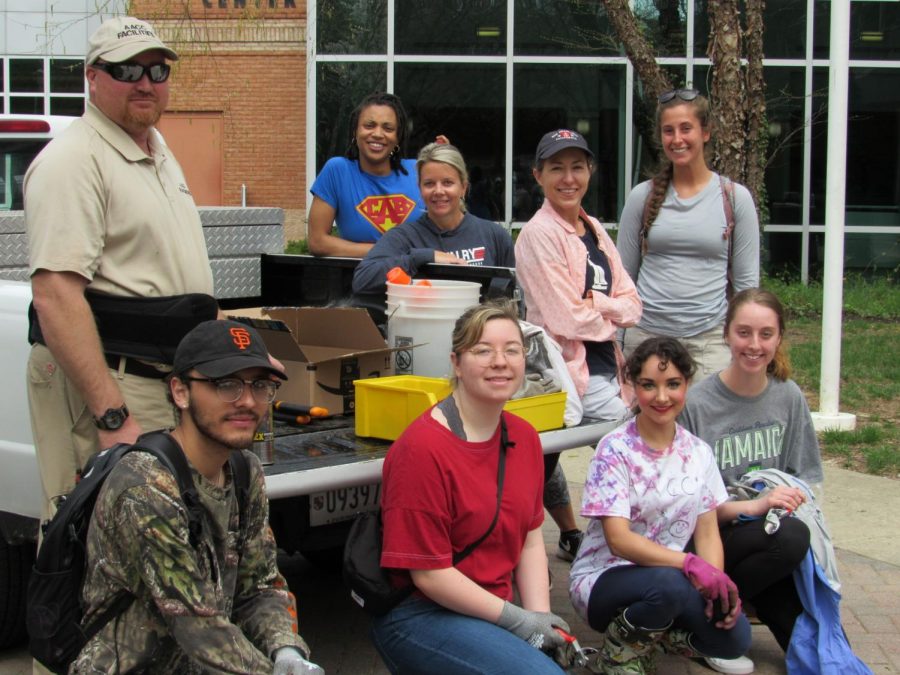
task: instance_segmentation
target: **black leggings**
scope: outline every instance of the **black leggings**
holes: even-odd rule
[[[764,532],[765,519],[726,525],[720,529],[725,557],[725,570],[738,587],[742,600],[752,603],[760,620],[769,628],[783,650],[787,650],[794,624],[803,609],[793,579],[792,574],[805,557],[809,548],[810,534],[805,524],[795,516],[782,519],[779,530],[770,536]]]

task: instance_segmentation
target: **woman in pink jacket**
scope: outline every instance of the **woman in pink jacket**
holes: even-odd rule
[[[573,130],[560,129],[545,134],[538,145],[533,172],[545,195],[544,204],[521,231],[515,246],[517,275],[525,294],[527,320],[544,328],[562,347],[564,357],[582,401],[585,417],[604,420],[616,420],[627,416],[632,391],[621,380],[622,353],[616,341],[617,328],[634,326],[641,317],[642,305],[634,284],[624,268],[614,244],[599,221],[586,213],[581,204],[594,168],[593,155],[583,137]]]

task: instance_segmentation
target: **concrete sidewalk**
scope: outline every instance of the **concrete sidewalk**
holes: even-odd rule
[[[842,620],[849,640],[856,654],[878,675],[900,672],[900,520],[900,481],[866,475],[826,465],[823,509],[835,544],[842,587]],[[548,517],[544,533],[554,581],[551,599],[554,610],[569,622],[583,646],[598,646],[600,636],[575,616],[568,598],[568,564],[554,557],[559,532]],[[768,630],[763,625],[753,625],[753,645],[748,656],[754,661],[758,675],[781,675],[785,673],[784,654]],[[579,509],[583,482],[594,449],[586,447],[565,452],[560,460],[568,479],[576,515]],[[709,675],[714,672],[702,664],[675,657],[667,657],[660,661],[659,675],[684,674]]]

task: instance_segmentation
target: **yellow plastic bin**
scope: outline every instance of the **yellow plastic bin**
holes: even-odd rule
[[[408,375],[355,380],[355,433],[359,436],[395,440],[416,417],[443,398],[450,394],[451,388],[448,379]]]
[[[358,380],[354,382],[356,390],[355,432],[359,436],[395,440],[417,416],[451,393],[448,379],[406,375]],[[506,404],[505,409],[525,419],[540,432],[563,427],[566,396],[565,391],[513,400]]]
[[[525,419],[539,432],[560,428],[564,426],[564,417],[566,398],[566,392],[562,391],[547,394],[512,400],[505,405],[504,409]]]

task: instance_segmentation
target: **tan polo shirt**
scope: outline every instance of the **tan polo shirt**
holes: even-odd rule
[[[25,181],[25,212],[31,274],[40,269],[76,272],[89,280],[89,288],[118,296],[154,297],[194,293],[213,294],[213,282],[199,215],[180,166],[156,129],[150,133],[151,158],[124,131],[89,103],[85,114],[42,151],[27,170]]]

